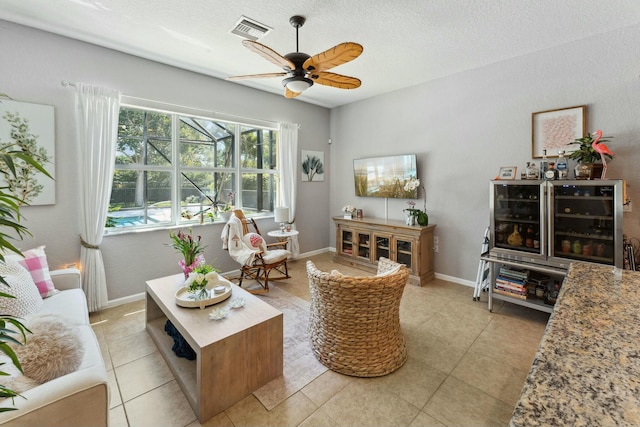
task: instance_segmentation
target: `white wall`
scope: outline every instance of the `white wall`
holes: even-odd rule
[[[637,147],[640,142],[640,44],[640,25],[618,31],[470,71],[334,109],[331,113],[331,214],[338,215],[343,205],[350,204],[363,209],[366,216],[385,217],[384,199],[354,197],[352,160],[363,156],[414,153],[418,155],[419,177],[425,185],[427,194],[427,211],[439,237],[441,249],[435,258],[435,273],[475,282],[482,236],[488,224],[489,180],[496,176],[500,167],[516,165],[521,170],[531,158],[531,113],[586,104],[588,130],[602,129],[606,135],[615,136],[609,146],[618,156],[609,163],[607,178],[625,178],[628,182],[635,210],[624,214],[624,233],[640,238],[640,153]],[[402,219],[406,200],[389,200],[388,218]],[[330,243],[335,246],[334,234]]]
[[[56,205],[24,207],[25,224],[34,236],[18,245],[24,249],[45,243],[51,267],[58,268],[66,264],[79,261],[78,191],[78,169],[76,165],[76,146],[73,88],[63,88],[60,81],[82,82],[118,89],[125,95],[238,116],[277,122],[300,123],[299,150],[324,151],[327,168],[329,163],[329,110],[298,101],[244,87],[238,85],[36,30],[0,20],[0,49],[2,60],[0,75],[0,91],[19,101],[53,105],[55,109],[56,139]],[[179,272],[177,263],[181,256],[163,245],[169,241],[167,230],[104,237],[102,248],[108,283],[108,297],[112,300],[144,292],[145,280]],[[307,252],[329,246],[329,231],[326,219],[329,215],[329,179],[324,182],[299,183],[300,190],[297,205],[297,223],[302,232],[300,238],[301,252]],[[204,255],[224,272],[238,268],[222,250],[220,238],[222,225],[194,226],[195,233],[202,234],[209,246]],[[262,232],[278,228],[270,218],[259,222]]]

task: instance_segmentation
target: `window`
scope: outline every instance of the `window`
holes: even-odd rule
[[[219,120],[213,118],[189,116],[177,113],[123,106],[120,110],[114,177],[107,223],[108,229],[142,228],[222,221],[221,212],[241,207],[249,217],[271,213],[274,208],[278,176],[277,164],[277,133],[275,129]]]

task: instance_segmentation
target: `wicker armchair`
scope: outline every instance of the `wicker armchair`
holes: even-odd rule
[[[311,296],[311,302],[309,332],[312,350],[318,360],[330,369],[343,374],[360,377],[374,377],[389,374],[403,365],[407,357],[407,352],[404,337],[400,329],[399,306],[403,291],[409,277],[409,273],[406,267],[381,257],[378,262],[378,276],[347,276],[334,272],[328,273],[320,271],[310,260],[306,263]]]

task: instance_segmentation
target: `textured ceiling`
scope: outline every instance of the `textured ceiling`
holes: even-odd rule
[[[291,102],[307,102],[331,108],[467,70],[640,23],[640,0],[312,0],[188,0],[0,0],[0,18],[219,78],[238,75],[281,71],[277,66],[243,47],[239,37],[229,32],[242,15],[272,27],[273,31],[259,41],[283,55],[296,50],[294,28],[289,25],[289,16],[303,15],[308,20],[299,32],[300,51],[313,55],[344,41],[358,42],[365,47],[361,57],[330,71],[360,78],[363,86],[354,90],[343,90],[315,85]],[[283,91],[280,78],[234,82],[280,95]]]

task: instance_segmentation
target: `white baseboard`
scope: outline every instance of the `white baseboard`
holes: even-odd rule
[[[145,293],[141,293],[133,295],[108,301],[106,307],[104,308],[110,308],[137,301],[142,300],[145,298]]]
[[[145,292],[133,295],[108,301],[106,308],[109,308],[145,299]],[[475,287],[475,282],[468,280],[442,274],[438,273],[435,273],[435,278],[470,287]],[[328,252],[334,252],[336,251],[334,247],[325,248],[303,253],[293,258],[294,259],[302,259]],[[236,275],[240,274],[240,270],[231,270],[231,271],[220,273],[224,275]]]
[[[435,278],[466,286],[473,287],[475,288],[475,282],[464,279],[459,278],[442,274],[438,273],[435,273]]]

